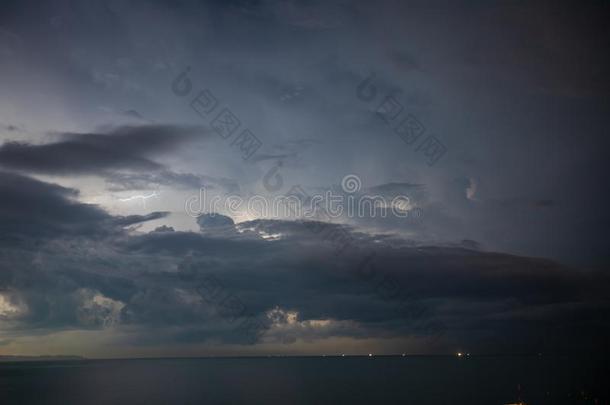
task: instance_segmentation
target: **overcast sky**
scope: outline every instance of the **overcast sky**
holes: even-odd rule
[[[282,353],[299,354],[347,353],[534,352],[599,347],[608,338],[607,153],[609,36],[605,17],[609,9],[601,2],[511,2],[492,4],[481,2],[323,1],[4,1],[0,11],[0,354],[72,354],[110,356]],[[208,196],[270,197],[288,194],[295,186],[311,195],[329,190],[345,195],[345,176],[359,180],[358,194],[408,197],[408,216],[316,217],[316,223],[279,215],[223,210],[197,218],[184,208],[205,190]],[[217,122],[228,113],[238,125],[219,131]]]

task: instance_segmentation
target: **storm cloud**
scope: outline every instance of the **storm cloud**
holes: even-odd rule
[[[351,342],[361,353],[451,353],[462,347],[482,353],[573,351],[607,348],[609,300],[606,184],[609,112],[606,104],[608,56],[607,4],[557,2],[483,4],[460,2],[447,5],[386,1],[94,1],[4,2],[0,20],[0,77],[4,78],[0,105],[0,349],[13,352],[64,348],[78,342],[86,353],[102,356],[148,353],[200,353],[203,348],[234,353],[320,353],[320,347],[342,349],[336,342]],[[297,187],[311,195],[331,191],[345,199],[379,196],[389,201],[398,196],[408,197],[408,218],[368,210],[362,215],[303,218],[203,207],[196,218],[186,208],[204,193],[211,198],[273,198],[287,195]],[[245,135],[254,135],[261,146],[247,158],[240,148]],[[431,139],[445,154],[431,162]],[[345,178],[358,179],[356,190],[342,187]],[[174,91],[179,77],[184,91]]]
[[[379,338],[414,336],[428,341],[437,350],[447,350],[456,345],[471,345],[490,351],[574,350],[583,346],[602,347],[609,331],[601,322],[610,310],[605,293],[610,281],[603,273],[579,272],[551,261],[483,251],[455,246],[425,246],[391,235],[370,235],[336,224],[351,236],[351,244],[346,250],[338,251],[330,234],[316,232],[315,224],[299,221],[259,220],[237,224],[219,215],[198,221],[206,233],[175,231],[169,228],[143,233],[128,233],[123,226],[163,217],[162,212],[136,217],[115,217],[96,207],[71,201],[77,192],[17,175],[2,174],[1,221],[5,237],[14,236],[36,240],[37,244],[3,245],[1,290],[11,309],[2,312],[6,335],[36,330],[37,334],[73,328],[97,329],[114,328],[131,330],[130,344],[172,344],[219,341],[231,344],[285,343],[334,337]],[[250,316],[262,325],[255,340],[236,326]],[[35,195],[41,209],[37,212],[34,205],[11,203],[17,198],[24,202]],[[33,229],[16,227],[16,221],[28,223]],[[214,292],[205,286],[215,279]],[[226,298],[233,300],[234,307],[227,308]],[[160,329],[151,337],[150,329]]]
[[[111,169],[129,169],[139,171],[159,170],[164,166],[150,159],[152,155],[170,151],[180,144],[199,137],[205,137],[206,132],[201,128],[191,128],[165,125],[166,126],[146,126],[120,127],[105,133],[71,133],[61,134],[59,141],[36,145],[17,142],[6,142],[0,148],[0,165],[6,168],[41,173],[71,175],[96,173]]]

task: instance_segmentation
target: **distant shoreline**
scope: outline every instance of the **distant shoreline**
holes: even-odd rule
[[[0,355],[0,362],[11,362],[34,361],[63,361],[67,360],[72,361],[83,360],[87,360],[87,358],[81,356],[71,355],[46,355],[36,356],[14,355]]]
[[[462,355],[452,354],[406,354],[346,354],[316,355],[220,355],[194,356],[172,356],[150,357],[110,357],[104,358],[92,357],[94,358],[75,355],[43,355],[39,356],[21,355],[0,355],[0,363],[17,362],[58,361],[113,361],[136,360],[146,361],[147,360],[218,360],[225,359],[229,360],[250,359],[315,359],[382,358],[452,358],[464,360],[480,358],[526,357],[536,357],[540,358],[559,357],[580,357],[584,355],[590,355],[590,353],[547,353],[549,354],[535,353],[495,354],[466,354]]]

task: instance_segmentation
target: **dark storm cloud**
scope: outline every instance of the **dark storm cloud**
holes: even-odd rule
[[[339,254],[329,240],[315,233],[309,222],[259,220],[233,225],[229,219],[223,222],[202,220],[206,233],[178,232],[166,227],[146,234],[130,235],[121,230],[123,226],[165,216],[161,212],[142,216],[114,217],[95,207],[70,201],[76,191],[13,174],[2,174],[1,222],[4,237],[19,233],[23,237],[50,236],[36,246],[3,244],[0,254],[0,287],[12,295],[14,304],[28,310],[11,318],[8,333],[37,329],[38,333],[76,327],[88,329],[123,325],[142,332],[131,336],[131,344],[170,344],[219,340],[226,343],[253,343],[234,327],[243,314],[233,314],[213,301],[201,286],[212,275],[223,285],[222,293],[241,303],[247,312],[265,325],[258,341],[289,342],[297,338],[318,339],[336,336],[361,337],[434,336],[426,326],[431,322],[443,325],[441,340],[436,343],[446,350],[457,344],[473,344],[491,351],[509,347],[533,351],[539,349],[552,329],[561,328],[563,335],[554,339],[552,348],[568,350],[582,344],[600,345],[609,330],[599,322],[609,309],[605,293],[610,281],[601,273],[577,272],[551,261],[468,249],[460,246],[433,247],[420,245],[393,235],[370,235],[342,225],[328,225],[348,232],[352,241],[349,249]],[[16,222],[28,222],[33,229],[19,229]],[[149,328],[157,328],[158,333],[150,335]],[[33,199],[46,204],[37,208]],[[266,239],[264,235],[279,235],[274,239]],[[112,232],[113,238],[98,237]]]
[[[350,230],[353,251],[340,256],[327,241],[313,233],[307,223],[260,220],[238,224],[241,233],[214,232],[210,227],[206,235],[189,232],[154,232],[137,236],[123,236],[99,244],[97,256],[83,255],[83,242],[53,243],[36,251],[3,249],[3,288],[15,292],[28,307],[28,315],[18,319],[19,329],[38,328],[53,330],[66,327],[101,328],[112,322],[132,325],[144,330],[153,326],[172,326],[173,331],[164,331],[156,339],[169,343],[221,339],[226,342],[245,342],[222,314],[222,310],[206,303],[198,286],[204,276],[213,275],[225,284],[225,292],[240,298],[250,312],[266,322],[267,340],[290,341],[306,335],[313,339],[334,336],[354,337],[427,335],[416,327],[420,321],[412,312],[425,314],[426,320],[442,321],[447,329],[443,339],[477,344],[491,349],[503,345],[509,337],[520,348],[534,350],[545,339],[547,328],[561,327],[566,335],[554,343],[559,349],[580,343],[576,330],[587,330],[602,336],[608,332],[594,321],[606,311],[602,305],[592,312],[591,303],[603,303],[608,280],[598,274],[576,273],[551,261],[476,251],[462,248],[416,246],[397,237],[368,235]],[[41,219],[34,209],[29,220],[38,230],[59,231],[55,224],[92,223],[107,230],[112,223],[121,226],[164,216],[159,213],[138,217],[113,217],[94,207],[68,202],[74,191],[12,174],[2,176],[3,192],[8,202],[35,196],[52,209]],[[14,205],[4,203],[1,218],[4,236],[15,230],[10,218],[21,215]],[[369,279],[370,269],[363,271],[362,261],[367,251],[376,251],[373,265],[378,275]],[[285,317],[290,310],[298,313],[295,324],[269,317],[271,312]],[[92,297],[100,293],[111,300],[93,305]],[[145,333],[133,343],[149,344],[152,337]],[[280,240],[263,240],[260,234],[281,234]],[[140,271],[129,273],[135,253]],[[310,322],[316,320],[332,320],[327,327]],[[386,285],[388,280],[397,286],[399,295],[391,294],[396,287]],[[49,304],[55,308],[52,315],[48,312]],[[25,268],[21,263],[37,263]],[[55,236],[70,236],[63,231]],[[14,190],[18,183],[24,191]],[[26,203],[23,210],[33,210]]]
[[[0,172],[0,222],[2,226],[0,233],[0,238],[6,243],[21,241],[45,239],[52,239],[65,236],[103,237],[113,233],[120,233],[121,227],[164,217],[166,213],[154,213],[144,216],[113,217],[97,206],[89,204],[84,204],[77,201],[78,191],[10,172]]]
[[[2,227],[0,236],[4,239],[23,236],[40,237],[51,237],[63,234],[94,234],[100,231],[99,226],[111,218],[106,212],[96,206],[78,203],[74,199],[79,193],[75,190],[62,187],[58,185],[46,183],[27,177],[12,173],[0,172],[0,188],[2,197],[0,201],[0,220]]]
[[[38,145],[15,142],[7,142],[0,146],[0,165],[6,168],[40,173],[70,175],[85,174],[94,174],[113,169],[148,170],[158,170],[164,167],[151,159],[152,156],[170,151],[185,142],[205,137],[207,132],[200,127],[186,127],[163,125],[150,126],[120,127],[107,133],[73,133],[62,134],[60,141]]]
[[[136,224],[147,221],[154,220],[167,217],[169,214],[169,212],[155,212],[145,215],[135,215],[123,216],[115,217],[114,221],[113,221],[116,225],[121,226],[128,226]]]
[[[349,319],[365,322],[397,322],[392,328],[410,327],[413,322],[401,309],[401,300],[405,297],[432,310],[426,316],[438,316],[451,328],[469,328],[473,318],[480,316],[485,317],[483,308],[487,305],[505,306],[505,310],[514,315],[517,324],[519,311],[540,311],[554,314],[556,323],[572,323],[561,318],[562,305],[580,307],[586,313],[586,306],[603,299],[604,287],[598,288],[593,280],[598,279],[602,285],[607,285],[608,279],[601,274],[575,274],[572,269],[564,268],[550,261],[474,251],[460,248],[414,247],[399,240],[374,238],[361,234],[352,234],[355,243],[351,252],[345,256],[339,256],[339,263],[333,266],[332,249],[315,243],[316,235],[306,235],[309,231],[298,225],[293,227],[293,233],[285,232],[288,241],[300,240],[304,245],[314,244],[322,259],[319,264],[295,253],[294,267],[313,273],[312,280],[326,279],[324,283],[318,284],[314,282],[320,295],[314,304],[297,293],[300,287],[286,276],[285,282],[291,292],[288,307],[301,308],[306,318],[316,318],[328,313],[328,307],[334,308],[332,317],[336,319]],[[364,281],[353,274],[359,268],[355,258],[371,250],[375,250],[377,254],[374,264],[380,274],[380,278]],[[392,287],[383,284],[383,280],[391,280],[400,286],[400,294],[392,299],[384,295],[391,295]],[[451,316],[453,306],[458,308],[465,302],[473,312],[466,311],[455,318]],[[372,296],[364,307],[350,296],[350,292],[357,296],[363,293]],[[269,233],[278,231],[278,227],[290,227],[290,224],[269,224]],[[270,286],[256,286],[270,296],[277,295]],[[325,292],[332,296],[332,303],[324,303]],[[346,295],[344,304],[337,294],[339,289]],[[577,333],[576,325],[571,325],[573,333]],[[491,318],[501,314],[487,314]],[[502,333],[513,334],[508,329]],[[339,287],[336,283],[346,283]],[[357,309],[351,308],[348,302]]]
[[[246,237],[229,239],[199,236],[191,233],[166,233],[138,237],[130,247],[142,252],[167,254],[173,251],[162,247],[181,247],[172,254],[188,254],[189,259],[181,263],[179,273],[166,273],[156,276],[169,285],[177,285],[197,296],[205,293],[195,288],[208,275],[213,274],[225,284],[225,293],[237,297],[258,317],[266,319],[268,311],[278,307],[285,311],[297,311],[299,322],[320,319],[331,319],[335,322],[353,322],[352,327],[332,330],[335,336],[392,336],[427,333],[420,330],[423,313],[426,321],[443,322],[447,329],[447,339],[493,348],[496,343],[504,348],[511,339],[518,349],[529,350],[539,347],[550,329],[561,326],[567,335],[565,339],[557,338],[556,349],[584,342],[577,338],[578,330],[587,330],[586,336],[609,333],[594,320],[580,320],[576,314],[585,315],[595,302],[605,302],[604,291],[610,280],[600,274],[578,274],[551,261],[476,251],[457,247],[439,247],[413,246],[399,238],[387,239],[353,233],[353,252],[338,256],[327,241],[322,240],[302,223],[279,221],[257,221],[240,224],[240,229],[282,234],[281,240],[271,241]],[[185,313],[195,316],[193,307],[187,307],[175,297],[164,301],[180,308],[173,311],[163,306],[164,320],[154,317],[154,310],[141,314],[131,307],[131,322],[148,323],[168,322],[173,325],[185,321]],[[194,340],[214,337],[211,324],[197,325],[194,316],[184,331],[176,334],[183,340],[185,332]],[[207,312],[210,322],[218,322],[223,336],[231,341],[231,330],[224,330],[222,310],[204,302],[198,311]],[[371,270],[361,268],[368,250],[376,252],[374,263],[377,276],[366,279]],[[330,333],[328,329],[310,331],[313,335]],[[399,295],[393,295],[394,284],[398,286]],[[181,312],[179,317],[170,317],[171,312]],[[137,307],[147,307],[140,300]],[[164,292],[173,296],[177,292]]]
[[[361,173],[368,194],[407,195],[424,213],[419,223],[393,218],[357,218],[347,225],[258,220],[235,225],[200,220],[200,232],[175,231],[166,212],[137,215],[112,215],[97,206],[77,202],[78,191],[11,173],[0,173],[0,290],[16,311],[1,315],[4,333],[19,337],[68,329],[130,328],[133,344],[210,342],[247,343],[222,305],[211,301],[200,284],[212,275],[223,284],[223,294],[233,296],[266,326],[260,341],[281,342],[342,336],[359,338],[429,336],[428,320],[445,325],[437,351],[448,352],[457,347],[476,347],[478,351],[541,351],[607,348],[610,280],[602,270],[581,270],[525,254],[606,264],[608,215],[605,188],[608,112],[599,102],[608,92],[607,5],[547,2],[488,4],[464,2],[443,6],[409,2],[237,1],[7,3],[0,17],[0,73],[7,78],[1,100],[2,122],[26,122],[29,132],[35,126],[55,128],[67,121],[77,128],[90,128],[101,122],[98,111],[112,111],[112,119],[164,122],[199,122],[187,104],[170,94],[170,80],[186,65],[192,66],[194,89],[210,87],[266,144],[251,166],[236,165],[221,148],[202,154],[179,146],[208,135],[191,127],[154,125],[62,135],[59,140],[7,142],[0,146],[0,168],[38,174],[103,176],[112,191],[142,190],[162,185],[172,189],[211,187],[232,191],[259,184],[270,162],[281,162],[284,184],[336,185],[346,173]],[[380,102],[391,93],[450,146],[450,157],[433,169],[419,161],[374,113]],[[356,87],[370,71],[378,72],[376,103],[364,104],[357,98]],[[346,233],[353,244],[340,254],[332,242],[311,231],[317,228]],[[123,229],[149,220],[168,221],[145,235]],[[14,139],[23,132],[5,125],[4,138]],[[216,176],[200,174],[212,167]],[[487,248],[521,255],[483,251]]]
[[[205,214],[197,217],[197,223],[202,230],[221,227],[233,227],[235,223],[230,217],[222,215],[214,214]]]
[[[347,173],[366,172],[370,183],[403,182],[427,184],[432,207],[425,211],[427,220],[417,228],[425,238],[446,242],[470,238],[494,249],[542,256],[590,258],[604,252],[599,239],[607,220],[598,186],[604,169],[606,112],[594,103],[608,85],[600,78],[608,60],[603,51],[608,36],[601,16],[607,7],[600,4],[588,6],[523,4],[482,5],[459,2],[447,8],[407,2],[212,2],[65,2],[33,7],[14,2],[7,8],[6,29],[33,45],[18,53],[33,66],[45,66],[44,73],[62,84],[74,116],[109,104],[114,112],[129,112],[160,122],[177,122],[193,111],[170,96],[166,85],[186,65],[192,65],[194,89],[207,87],[264,138],[265,150],[253,160],[263,166],[276,160],[293,171],[286,183],[329,185]],[[397,93],[406,110],[414,109],[429,131],[445,136],[452,155],[439,170],[422,170],[415,155],[408,155],[399,139],[379,123],[374,111],[384,95]],[[176,176],[155,175],[152,181],[126,173],[117,183],[107,183],[112,191],[149,189],[161,184],[183,188],[213,185],[213,178],[205,179],[198,164],[190,161],[183,173],[164,167]],[[235,168],[222,152],[206,157],[217,174],[250,185],[261,180],[257,169]],[[372,70],[378,72],[378,101],[366,106],[354,96],[357,85]],[[485,200],[521,198],[529,206],[540,200],[554,200],[553,209],[526,210],[516,205],[499,209]],[[464,190],[449,184],[456,178],[480,178],[478,201],[464,199]],[[319,143],[303,149],[274,150],[274,146],[307,137],[316,138]],[[156,159],[139,155],[125,168],[142,171],[158,168]],[[572,248],[574,227],[583,235],[581,248]],[[600,198],[591,198],[585,210],[577,196],[593,193]],[[14,93],[25,95],[24,80],[16,80]],[[566,183],[546,181],[561,171]],[[385,221],[388,230],[395,231],[403,225]],[[581,131],[588,135],[582,138],[571,135]],[[552,224],[555,230],[551,236],[546,231]],[[596,254],[585,254],[593,245]]]

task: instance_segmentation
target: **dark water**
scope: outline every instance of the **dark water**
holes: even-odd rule
[[[602,387],[610,384],[607,362],[603,359],[555,357],[412,357],[243,358],[112,360],[0,363],[0,404],[206,404],[210,403],[309,404],[401,403],[422,405],[429,404],[501,404],[516,402],[520,385],[521,398],[529,405],[552,404],[609,404]]]

